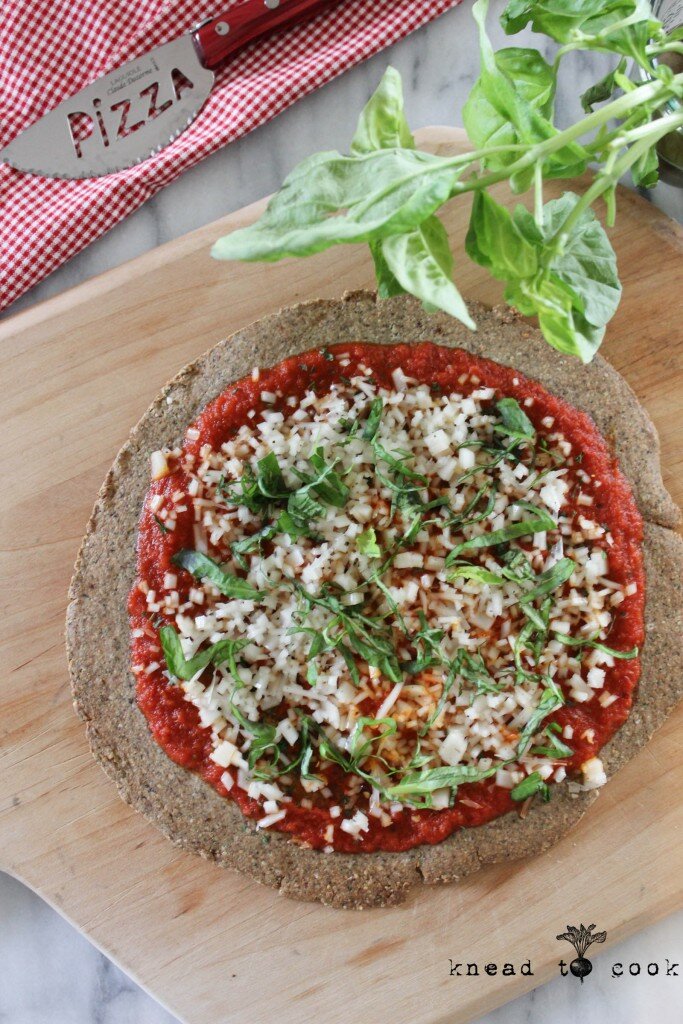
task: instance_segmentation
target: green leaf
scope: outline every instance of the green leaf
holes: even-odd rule
[[[590,113],[593,109],[593,105],[609,100],[617,87],[615,80],[615,74],[622,74],[626,71],[627,61],[624,56],[617,66],[596,83],[587,89],[581,96],[581,101],[583,109],[586,113]]]
[[[421,300],[428,310],[440,309],[461,321],[473,331],[477,327],[469,314],[467,307],[452,279],[453,259],[447,233],[440,220],[435,216],[430,216],[410,232],[393,235],[383,240],[381,245],[383,257],[391,273],[403,289]]]
[[[267,779],[277,774],[277,766],[281,756],[281,752],[276,739],[276,726],[272,724],[263,722],[254,722],[249,719],[234,705],[234,693],[231,702],[231,713],[243,730],[252,737],[248,755],[248,766],[256,778]],[[262,759],[268,752],[272,752],[270,765],[264,770],[255,770],[258,761]]]
[[[172,562],[198,579],[208,580],[224,595],[232,599],[255,600],[263,596],[262,592],[258,591],[243,579],[223,570],[217,562],[201,552],[189,549],[182,549],[172,556]]]
[[[535,439],[536,433],[534,426],[515,398],[507,397],[496,402],[496,407],[502,418],[502,425],[495,428],[498,432],[503,432],[508,435],[531,440]]]
[[[398,147],[414,149],[415,143],[405,117],[401,76],[397,70],[390,66],[386,70],[378,87],[361,113],[355,135],[351,144],[351,152],[356,155],[364,154],[378,150]]]
[[[369,246],[374,265],[376,280],[378,298],[385,299],[399,295],[406,294],[406,290],[401,285],[395,277],[389,267],[383,254],[381,240],[370,241]]]
[[[531,110],[536,110],[545,118],[551,117],[555,88],[555,76],[552,69],[537,50],[514,47],[496,51],[494,55],[495,67],[504,80],[514,84],[517,97]],[[476,148],[510,146],[521,143],[520,132],[513,121],[507,116],[507,106],[501,107],[500,99],[495,96],[489,99],[490,91],[479,78],[472,89],[464,105],[462,113],[464,124],[471,142]],[[511,150],[507,152],[494,153],[484,158],[485,166],[492,171],[509,166],[518,156],[517,152]]]
[[[383,412],[383,398],[377,397],[371,404],[369,413],[364,425],[362,433],[363,439],[370,441],[374,440],[380,424]]]
[[[610,32],[610,27],[631,18],[633,26],[644,25],[646,36],[658,23],[652,19],[650,4],[641,0],[569,0],[510,0],[501,17],[501,24],[507,34],[514,34],[520,31],[529,23],[535,32],[544,33],[559,43],[570,43],[578,38],[585,47],[598,42],[603,49],[615,49],[622,45],[625,37],[623,31],[617,34]]]
[[[327,464],[323,448],[319,446],[310,457],[309,461],[318,475],[312,478],[306,478],[306,486],[311,489],[325,502],[336,507],[344,508],[349,496],[349,488],[334,470],[335,463]]]
[[[193,658],[186,660],[183,653],[179,635],[171,625],[163,625],[159,631],[159,638],[169,672],[178,679],[188,680],[211,663],[218,665],[228,660],[231,673],[235,679],[241,683],[236,664],[236,654],[249,644],[249,640],[234,640],[227,638],[221,640],[196,654]]]
[[[467,254],[475,262],[489,270],[497,278],[505,281],[535,276],[538,269],[537,246],[532,245],[519,230],[507,208],[498,203],[485,192],[477,192],[474,197],[465,244]]]
[[[526,605],[540,597],[549,594],[567,581],[571,576],[575,568],[575,562],[569,558],[561,558],[554,566],[540,574],[536,579],[535,585],[520,598],[520,604]]]
[[[552,258],[549,267],[553,275],[570,288],[579,299],[581,304],[578,308],[589,324],[599,328],[604,326],[616,312],[621,295],[621,286],[618,277],[615,254],[604,230],[591,209],[585,210],[571,228],[567,236],[564,231],[564,224],[579,200],[579,196],[571,192],[565,192],[561,198],[549,201],[544,208],[544,222],[543,231],[546,244],[559,237],[559,252]]]
[[[511,790],[511,798],[515,801],[523,801],[536,794],[540,794],[545,802],[550,801],[550,788],[537,771],[530,774],[520,783]]]
[[[397,722],[391,717],[376,718],[361,716],[357,720],[349,738],[348,749],[351,759],[357,765],[371,752],[373,745],[382,739],[397,732]],[[366,728],[382,728],[381,734],[367,737],[363,734]]]
[[[554,87],[554,74],[537,51],[518,49],[506,67],[505,60],[499,63],[486,32],[485,22],[489,0],[476,0],[472,12],[479,29],[481,67],[480,76],[463,110],[464,124],[470,138],[477,149],[503,144],[530,145],[541,143],[560,134],[542,110],[549,113]],[[587,165],[589,155],[577,142],[569,142],[548,155],[544,169],[547,177],[566,177],[581,173]],[[484,156],[484,165],[492,171],[509,166],[517,156],[513,152],[504,154],[494,153]],[[533,168],[525,168],[522,174],[513,178],[513,187],[520,191],[526,190],[533,175]]]
[[[448,577],[449,581],[454,581],[460,578],[472,580],[492,585],[504,585],[506,581],[504,577],[496,574],[488,570],[481,566],[463,563],[462,565],[456,565],[453,572]]]
[[[520,537],[555,529],[558,525],[544,510],[536,508],[525,502],[518,502],[518,506],[532,511],[532,517],[527,519],[515,522],[501,529],[478,535],[462,542],[452,549],[446,559],[445,566],[451,566],[463,552],[475,550],[500,544]]]
[[[558,734],[561,730],[559,723],[552,723],[543,731],[548,741],[547,745],[531,747],[531,752],[533,755],[550,758],[554,760],[562,759],[566,759],[572,756],[574,752],[568,745],[563,742]]]
[[[523,756],[531,744],[533,737],[538,731],[541,724],[549,715],[564,704],[564,698],[558,686],[549,679],[548,684],[542,692],[540,702],[530,716],[521,733],[517,748],[518,757]]]
[[[273,499],[280,499],[288,493],[276,455],[271,452],[257,462],[257,481],[260,492],[265,497]]]
[[[575,647],[595,649],[616,659],[623,660],[630,660],[639,656],[639,649],[636,645],[631,649],[627,651],[616,650],[594,639],[599,634],[594,634],[593,637],[571,637],[562,633],[554,632],[553,634],[554,638],[565,645]]]
[[[370,558],[381,558],[382,552],[377,541],[374,527],[370,527],[357,536],[356,541],[356,545],[360,553],[365,555]]]
[[[455,191],[463,169],[449,158],[409,149],[392,149],[345,157],[336,152],[318,153],[302,162],[288,177],[259,220],[220,239],[213,246],[212,255],[219,259],[258,260],[273,261],[292,256],[307,256],[339,243],[367,242],[412,230],[433,214]]]
[[[526,316],[537,314],[540,328],[547,342],[561,352],[579,357],[583,363],[591,362],[605,335],[605,327],[596,327],[590,324],[578,309],[582,304],[579,298],[554,275],[531,282],[517,282],[507,288],[505,294],[506,300]]]
[[[659,179],[659,156],[656,147],[652,146],[631,167],[631,176],[635,186],[647,189],[655,187]]]
[[[400,782],[393,786],[387,788],[386,795],[388,799],[415,803],[415,798],[428,795],[439,789],[445,788],[454,789],[463,784],[481,781],[494,775],[497,770],[497,766],[493,766],[487,769],[481,769],[474,766],[444,766],[432,769],[424,769],[420,772],[405,776]]]

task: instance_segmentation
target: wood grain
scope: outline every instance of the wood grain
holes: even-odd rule
[[[486,870],[455,887],[416,890],[401,908],[353,913],[290,902],[246,879],[179,852],[119,801],[113,786],[93,763],[71,704],[63,642],[66,593],[75,555],[98,487],[126,434],[170,376],[220,338],[281,305],[372,284],[371,264],[363,248],[343,247],[307,261],[262,266],[221,264],[209,259],[209,245],[219,234],[253,219],[262,207],[258,203],[0,324],[1,407],[5,441],[2,451],[2,701],[0,705],[0,864],[35,889],[188,1024],[310,1020],[384,1020],[389,1006],[394,1024],[459,1024],[554,975],[560,952],[555,936],[568,922],[595,921],[611,943],[682,905],[681,802],[670,797],[683,788],[683,713],[677,712],[642,753],[619,773],[575,831],[549,853],[528,862]],[[630,383],[660,429],[666,485],[677,500],[683,499],[682,357],[680,278],[681,233],[675,224],[631,193],[621,192],[614,241],[625,291],[603,351]],[[449,978],[449,959],[482,963],[532,959],[534,977]],[[467,296],[490,302],[500,298],[499,286],[462,258],[456,277]],[[437,151],[461,148],[462,136],[453,129],[426,129],[420,140]],[[445,222],[456,243],[461,244],[469,211],[459,202],[446,211]]]

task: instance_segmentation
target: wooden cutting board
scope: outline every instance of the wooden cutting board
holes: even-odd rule
[[[252,220],[263,206],[257,203],[0,324],[0,409],[4,426],[1,479],[3,598],[0,787],[0,866],[26,882],[185,1022],[196,1024],[363,1020],[378,1024],[390,1014],[393,1024],[455,1024],[468,1020],[548,979],[571,949],[554,938],[568,923],[593,922],[608,932],[608,945],[681,906],[682,871],[681,814],[683,714],[680,710],[608,787],[574,832],[547,854],[527,862],[496,866],[451,887],[416,887],[406,906],[385,910],[345,912],[289,901],[247,879],[178,851],[124,804],[91,757],[71,704],[63,641],[66,594],[75,556],[96,492],[115,453],[166,379],[216,341],[279,306],[372,284],[371,266],[365,248],[342,247],[311,260],[270,265],[226,265],[210,260],[209,244],[222,233]],[[620,194],[617,227],[612,233],[626,293],[603,350],[648,408],[661,434],[666,483],[673,495],[683,497],[681,233],[674,223],[633,194]],[[449,978],[449,957],[456,961],[493,963],[532,961],[534,976]],[[500,287],[462,257],[457,278],[467,296],[497,301]],[[463,147],[462,132],[438,128],[423,131],[421,141],[444,153]],[[445,221],[459,249],[466,229],[467,206],[459,201],[446,211]]]

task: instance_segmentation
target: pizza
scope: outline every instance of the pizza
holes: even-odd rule
[[[455,880],[482,864],[544,850],[578,820],[615,768],[638,749],[681,694],[680,654],[676,642],[681,556],[675,510],[660,481],[653,428],[621,378],[602,361],[581,368],[547,348],[532,329],[505,313],[480,310],[477,336],[445,317],[425,315],[409,298],[380,303],[364,294],[284,311],[222,344],[172,382],[133,434],[104,485],[73,581],[68,635],[77,708],[87,722],[91,746],[129,800],[183,846],[248,872],[288,894],[348,907],[397,902],[414,882]],[[654,567],[659,585],[647,589]]]

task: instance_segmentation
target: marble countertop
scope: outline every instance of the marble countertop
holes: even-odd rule
[[[10,315],[249,203],[274,190],[296,162],[317,149],[344,148],[352,134],[358,112],[389,62],[402,71],[411,126],[460,123],[460,109],[477,75],[478,56],[469,0],[463,5],[310,96],[273,121],[189,171],[116,228],[34,288],[10,309]],[[175,1019],[129,979],[48,906],[14,879],[0,875],[0,1024],[172,1024]],[[479,1024],[569,1024],[580,1018],[584,1024],[599,1024],[614,1018],[625,1024],[679,1024],[681,1000],[680,977],[612,977],[607,963],[683,961],[683,911],[615,946],[595,960],[596,970],[589,983],[569,985],[559,977],[480,1019]],[[579,115],[578,94],[605,73],[607,59],[600,54],[573,55],[557,96],[558,119],[564,124]],[[683,192],[662,185],[651,198],[669,214],[683,220]],[[502,11],[504,0],[492,0],[492,14]],[[505,46],[501,30],[492,31],[494,42]]]

